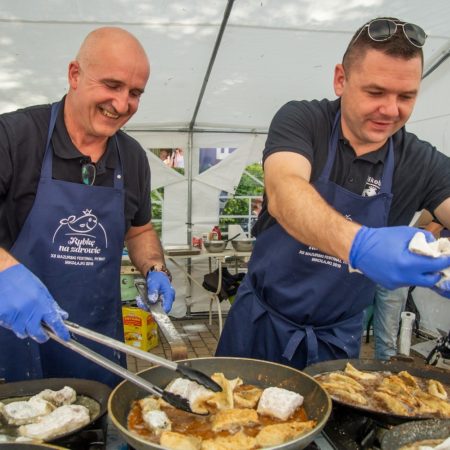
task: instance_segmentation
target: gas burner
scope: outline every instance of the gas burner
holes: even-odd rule
[[[382,436],[391,427],[370,417],[365,416],[346,407],[334,405],[332,413],[323,431],[324,436],[332,448],[339,450],[375,450],[380,449]]]

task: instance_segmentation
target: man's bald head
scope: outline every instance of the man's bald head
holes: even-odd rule
[[[87,35],[79,50],[76,58],[83,66],[88,67],[93,64],[95,65],[98,61],[106,53],[110,54],[112,52],[121,56],[125,54],[135,53],[140,60],[145,60],[149,66],[147,55],[143,47],[137,38],[125,29],[114,27],[103,27],[94,30]]]

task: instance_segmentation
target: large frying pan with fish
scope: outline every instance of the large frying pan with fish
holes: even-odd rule
[[[206,374],[211,375],[216,372],[223,372],[228,379],[239,377],[247,384],[252,384],[262,388],[271,387],[279,387],[294,391],[304,396],[304,406],[308,419],[316,419],[317,425],[312,430],[296,439],[270,449],[296,450],[301,449],[313,441],[317,434],[321,431],[329,417],[331,410],[331,399],[325,391],[315,380],[301,372],[289,367],[265,361],[241,358],[218,358],[211,357],[181,361]],[[128,381],[124,381],[113,390],[108,403],[108,413],[113,423],[127,443],[137,450],[164,449],[160,445],[149,442],[131,433],[127,428],[127,417],[133,401],[149,395],[143,389]],[[179,376],[169,369],[159,366],[140,372],[140,376],[154,384],[164,388],[173,379]]]
[[[51,378],[45,379],[15,382],[0,384],[0,402],[6,402],[24,400],[46,389],[50,389],[56,391],[61,389],[65,386],[70,386],[77,392],[77,396],[81,396],[84,406],[87,406],[90,412],[91,420],[88,424],[71,432],[63,434],[49,441],[56,445],[60,442],[72,435],[89,426],[103,416],[107,410],[107,404],[111,389],[107,386],[96,381],[70,378]],[[14,434],[17,427],[8,427],[0,421],[0,434]]]
[[[339,360],[326,361],[311,365],[304,369],[304,372],[313,377],[322,374],[335,371],[343,371],[348,362],[361,371],[375,371],[379,372],[388,371],[393,373],[397,373],[405,370],[414,376],[426,379],[434,379],[441,382],[448,387],[450,386],[450,376],[448,371],[431,366],[426,366],[407,361],[398,361],[394,360],[386,361],[370,359],[343,359]],[[430,419],[430,415],[415,415],[414,417],[390,413],[386,413],[332,398],[334,403],[359,411],[364,415],[372,417],[380,422],[387,424],[394,425],[409,421],[416,420]]]

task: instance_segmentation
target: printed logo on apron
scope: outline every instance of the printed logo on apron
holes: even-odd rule
[[[50,258],[60,260],[62,264],[82,266],[95,266],[96,264],[105,260],[104,251],[108,246],[108,241],[107,232],[96,216],[90,209],[82,210],[78,217],[75,215],[60,219],[59,223],[53,235]]]

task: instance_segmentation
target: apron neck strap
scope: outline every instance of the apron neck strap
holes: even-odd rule
[[[52,175],[53,149],[51,144],[51,140],[60,108],[61,106],[61,102],[52,103],[50,120],[43,163],[41,173],[41,178],[51,179]],[[114,188],[123,189],[122,160],[121,162],[120,148],[118,140],[116,135],[114,135],[114,140],[117,156],[117,162],[114,174]]]

